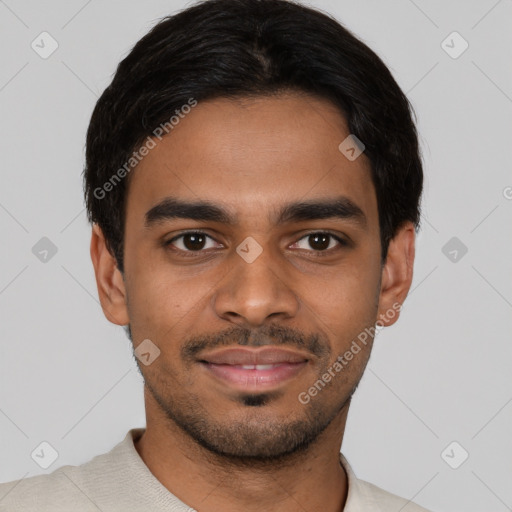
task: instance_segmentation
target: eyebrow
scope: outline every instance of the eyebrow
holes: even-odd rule
[[[276,215],[270,219],[275,224],[280,224],[312,220],[337,219],[347,220],[363,229],[367,228],[367,218],[361,208],[350,199],[344,196],[306,201],[300,201],[286,204],[279,209]],[[166,221],[176,219],[187,219],[199,221],[207,221],[220,223],[232,226],[237,224],[237,218],[223,207],[209,201],[203,200],[192,201],[180,199],[173,197],[167,197],[146,212],[145,217],[145,226],[148,228]]]

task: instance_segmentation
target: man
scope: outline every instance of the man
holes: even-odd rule
[[[317,512],[426,511],[419,506],[358,479],[340,451],[351,398],[368,362],[376,329],[395,323],[411,285],[423,174],[416,132],[409,103],[380,58],[328,15],[284,0],[209,0],[159,22],[119,65],[114,79],[98,101],[88,129],[85,176],[86,205],[93,226],[91,252],[102,309],[109,321],[127,328],[144,381],[147,428],[132,429],[114,450],[78,467],[65,466],[51,474],[0,485],[1,511],[236,511]]]

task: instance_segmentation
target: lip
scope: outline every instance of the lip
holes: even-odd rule
[[[288,350],[282,348],[265,346],[257,349],[234,347],[223,349],[201,355],[198,359],[203,362],[211,363],[219,365],[262,365],[286,363],[296,363],[307,362],[309,359],[308,355],[297,351]]]
[[[257,349],[237,348],[223,349],[203,355],[199,358],[199,363],[210,375],[224,383],[244,391],[262,391],[280,385],[296,376],[307,366],[309,360],[306,354],[299,352],[269,346]],[[264,366],[259,368],[256,366]]]

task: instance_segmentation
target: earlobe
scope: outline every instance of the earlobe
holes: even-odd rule
[[[409,291],[413,277],[413,269],[415,254],[415,231],[414,226],[411,222],[407,222],[398,230],[394,238],[390,241],[386,261],[382,270],[382,274],[377,323],[382,326],[389,326],[395,323],[398,319],[401,307]]]
[[[90,253],[94,269],[99,298],[104,313],[107,319],[111,322],[118,325],[125,325],[129,323],[128,312],[126,302],[126,291],[123,277],[117,266],[115,258],[108,249],[102,229],[95,223],[92,230],[90,249]]]

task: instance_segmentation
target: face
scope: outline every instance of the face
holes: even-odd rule
[[[382,317],[405,298],[412,276],[414,230],[406,226],[391,244],[386,266],[382,268],[377,202],[370,175],[369,162],[364,153],[352,162],[337,148],[350,132],[335,105],[311,96],[284,94],[273,97],[238,100],[218,99],[199,103],[141,162],[130,177],[124,243],[125,266],[122,278],[110,254],[101,245],[101,233],[96,228],[91,249],[105,315],[114,323],[130,324],[134,347],[149,339],[161,352],[150,365],[138,364],[145,380],[147,408],[177,426],[204,448],[231,459],[275,459],[307,449],[345,409],[362,375],[371,351],[372,336],[361,337],[381,317],[383,325],[394,323],[399,313]]]

